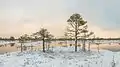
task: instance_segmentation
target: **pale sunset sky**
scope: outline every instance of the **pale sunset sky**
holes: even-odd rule
[[[119,5],[120,7],[120,1],[118,0],[0,0],[0,37],[8,37],[13,36],[18,37],[23,34],[29,34],[33,33],[37,31],[42,27],[47,28],[49,32],[57,37],[63,36],[64,31],[66,26],[67,26],[67,20],[72,14],[77,13],[81,14],[84,19],[88,21],[89,29],[91,31],[95,32],[95,35],[99,37],[120,37],[120,10]]]

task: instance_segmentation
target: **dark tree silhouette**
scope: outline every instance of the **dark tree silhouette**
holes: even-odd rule
[[[84,26],[81,32],[81,34],[84,34],[81,36],[83,40],[83,46],[82,47],[83,51],[86,51],[85,47],[86,39],[87,38],[94,34],[93,32],[90,32],[87,30],[88,26],[86,26],[88,25]],[[89,44],[89,49],[90,47],[90,42]]]
[[[67,31],[68,29],[68,35],[75,38],[75,53],[77,50],[77,41],[78,37],[83,37],[84,38],[84,42],[85,44],[85,38],[89,36],[88,34],[86,36],[86,33],[88,33],[87,29],[87,24],[86,26],[87,21],[84,21],[80,14],[74,13],[76,14],[74,14],[71,16],[70,17],[67,21],[69,25]],[[85,51],[85,45],[84,43],[83,46],[83,51]],[[85,33],[83,35],[79,35],[82,33]],[[90,34],[92,34],[91,32]]]
[[[26,41],[29,40],[29,36],[27,34],[23,34],[25,35],[20,36],[19,41],[21,44],[21,53],[23,50],[23,46]]]
[[[43,52],[45,52],[45,39],[49,38],[50,35],[51,37],[50,31],[49,33],[47,29],[41,28],[40,31],[37,32],[32,35],[37,35],[41,40],[42,38],[43,44]]]
[[[64,36],[66,47],[67,45],[67,41],[69,40],[67,40],[69,37],[67,33],[68,32],[64,32]]]
[[[11,35],[10,40],[14,41],[15,39],[16,38],[12,36]]]
[[[47,37],[46,43],[48,43],[46,48],[48,49],[46,50],[49,50],[51,41],[52,41],[53,38],[54,40],[54,36],[50,34],[49,33],[48,39]]]

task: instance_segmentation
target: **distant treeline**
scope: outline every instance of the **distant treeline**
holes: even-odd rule
[[[88,39],[84,39],[87,40],[120,40],[120,38],[86,38]],[[18,41],[20,39],[18,38],[11,37],[9,38],[4,38],[0,37],[0,40],[9,41]],[[55,38],[50,40],[54,41],[57,40],[61,41],[66,40],[74,40],[74,38],[66,38],[68,39],[64,38]],[[32,38],[30,38],[26,40],[28,40],[39,41],[43,39],[36,38],[38,39]],[[85,40],[81,38],[80,38],[77,40]],[[47,39],[46,38],[46,40],[47,40]]]
[[[120,38],[88,38],[86,39],[80,38],[76,40],[78,40],[120,40]],[[66,38],[59,38],[57,39],[52,39],[55,40],[75,40],[74,38],[64,39]]]

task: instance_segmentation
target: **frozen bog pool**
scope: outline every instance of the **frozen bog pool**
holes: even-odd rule
[[[22,52],[17,52],[9,53],[2,55],[0,55],[0,67],[112,67],[113,58],[114,58],[115,66],[116,67],[120,67],[120,52],[114,52],[114,53],[110,51],[104,50],[100,51],[100,53],[97,53],[95,50],[91,52],[87,52],[85,53],[81,51],[81,49],[78,50],[78,52],[74,52],[74,47],[54,47],[56,48],[51,49],[45,53],[44,53],[41,51],[26,52],[20,53]]]

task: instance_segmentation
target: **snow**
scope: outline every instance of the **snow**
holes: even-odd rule
[[[3,45],[13,43],[17,43],[17,41],[0,41],[0,45]]]
[[[38,41],[34,42],[30,43],[32,42],[27,42],[23,44],[26,46],[32,46],[30,45],[35,46],[37,46],[42,44],[42,41]],[[21,46],[21,43],[17,42],[19,43],[15,43],[19,46]]]
[[[101,50],[99,54],[96,50],[92,50],[91,52],[82,52],[80,48],[79,47],[78,52],[74,52],[74,47],[53,47],[55,48],[50,48],[50,50],[45,53],[44,53],[41,51],[30,51],[24,52],[20,53],[22,52],[17,52],[7,53],[3,55],[0,55],[0,67],[111,67],[111,66],[113,59],[113,55],[115,60],[116,66],[116,67],[120,67],[120,59],[119,55],[120,57],[120,52],[113,52],[105,50]]]

